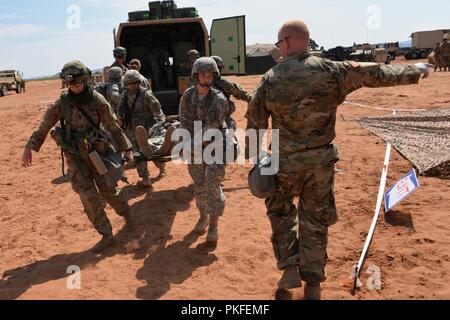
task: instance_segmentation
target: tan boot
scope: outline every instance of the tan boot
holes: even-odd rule
[[[217,216],[213,216],[209,217],[210,222],[209,223],[209,228],[206,240],[208,242],[217,242],[218,240],[218,223],[219,217]]]
[[[148,188],[152,188],[152,183],[150,178],[149,177],[145,177],[147,178],[144,178],[140,181],[138,182],[138,186],[145,189]]]
[[[315,284],[306,283],[304,290],[304,299],[307,300],[321,300],[321,288],[320,283],[313,283]]]
[[[194,229],[195,232],[198,233],[204,233],[206,230],[208,226],[209,221],[208,216],[209,215],[203,214],[202,213]]]
[[[104,235],[102,238],[92,249],[93,252],[99,253],[103,251],[115,243],[115,239],[112,234],[108,235]]]
[[[172,136],[175,131],[176,131],[176,127],[174,126],[170,126],[166,131],[165,138],[163,143],[160,149],[159,154],[162,156],[170,156],[172,151],[173,145],[174,147],[174,142],[172,142]]]
[[[291,266],[286,268],[283,272],[283,274],[278,283],[278,288],[281,289],[289,289],[300,288],[302,285],[299,273],[298,268],[297,266]]]
[[[138,126],[135,130],[135,134],[136,140],[140,149],[140,150],[144,156],[148,157],[152,156],[154,151],[152,147],[150,145],[148,141],[148,139],[149,139],[147,130],[142,126]]]
[[[166,164],[164,163],[155,163],[156,166],[159,170],[159,177],[165,177],[167,175],[166,170]]]

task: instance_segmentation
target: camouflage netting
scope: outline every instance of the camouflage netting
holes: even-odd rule
[[[365,128],[381,138],[385,141],[391,143],[393,147],[414,165],[421,175],[433,176],[445,179],[450,179],[450,108],[445,108],[411,113],[386,116],[368,117],[355,120]]]

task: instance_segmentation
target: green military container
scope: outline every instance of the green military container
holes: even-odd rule
[[[150,11],[155,8],[161,8],[162,4],[161,1],[151,1],[153,2],[149,2],[149,9]]]
[[[177,9],[169,8],[164,8],[163,6],[162,11],[162,19],[171,19],[175,18],[175,10]]]
[[[162,8],[176,9],[177,7],[176,3],[174,2],[176,1],[162,1]]]
[[[162,5],[161,1],[152,1],[154,2],[149,2],[149,8],[150,16],[150,20],[158,20],[162,18]]]
[[[175,18],[193,18],[198,17],[198,12],[196,8],[192,7],[187,7],[189,8],[180,8],[175,10]]]
[[[148,11],[135,11],[133,12],[129,12],[129,21],[132,22],[137,21],[141,21],[150,20],[150,12]]]

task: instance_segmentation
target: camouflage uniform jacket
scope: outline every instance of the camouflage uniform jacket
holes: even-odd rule
[[[129,69],[124,65],[122,65],[116,62],[114,62],[110,67],[110,68],[115,67],[119,67],[122,71],[124,75]]]
[[[120,83],[107,82],[106,84],[100,85],[95,88],[99,93],[103,95],[111,106],[115,114],[118,115],[119,107],[121,106],[122,102],[123,96]]]
[[[131,122],[127,124],[127,134],[130,136],[134,136],[134,131],[137,126],[142,126],[148,130],[155,124],[165,120],[165,116],[163,112],[160,104],[156,97],[146,88],[141,87],[139,91],[135,93],[128,91],[124,99],[126,99],[119,109],[119,118],[126,120],[126,101],[128,108],[132,109]],[[133,105],[136,100],[136,102],[133,110]]]
[[[287,58],[265,74],[251,101],[246,115],[248,129],[267,129],[271,116],[273,129],[279,129],[280,147],[280,172],[303,169],[322,166],[324,162],[337,160],[337,151],[329,147],[336,135],[335,129],[337,108],[345,99],[348,94],[362,87],[385,87],[399,85],[406,85],[418,83],[420,77],[420,73],[417,67],[409,65],[383,65],[372,63],[359,63],[351,61],[336,62],[312,56],[308,52],[300,55]]]
[[[223,77],[220,77],[220,79],[216,80],[214,86],[218,89],[225,93],[225,94],[228,98],[232,96],[239,100],[244,100],[242,101],[250,102],[251,98],[251,96],[238,84]]]
[[[194,121],[201,121],[202,125],[203,133],[210,129],[217,129],[221,130],[226,128],[225,118],[229,111],[229,106],[227,98],[219,90],[212,88],[202,100],[199,99],[198,91],[196,87],[192,87],[187,89],[181,99],[180,104],[180,118],[181,128],[186,130],[188,130],[192,138],[199,132],[194,132]]]
[[[49,106],[40,125],[27,142],[26,147],[38,152],[44,142],[46,137],[51,129],[64,117],[67,127],[66,132],[70,129],[72,136],[82,132],[87,135],[94,131],[94,127],[78,108],[74,106],[74,102],[71,99],[70,95],[66,89],[56,102]],[[117,123],[117,119],[108,103],[102,95],[93,90],[91,98],[86,103],[77,104],[96,124],[100,124],[100,128],[107,131],[113,140],[106,142],[114,144],[120,151],[126,151],[131,149],[131,144],[120,127]],[[100,152],[105,150],[96,150]]]

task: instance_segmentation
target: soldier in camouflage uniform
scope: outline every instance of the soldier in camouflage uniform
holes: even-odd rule
[[[141,68],[141,64],[140,60],[136,59],[132,59],[130,62],[130,69],[138,71],[140,73]],[[152,89],[150,84],[148,80],[141,74],[141,86],[151,91]]]
[[[189,62],[186,66],[186,70],[187,68],[189,72],[192,72],[192,69],[193,65],[198,58],[200,58],[200,53],[196,50],[189,50],[187,53],[188,60]],[[197,84],[195,79],[191,76],[188,81],[187,86],[189,88],[196,85]]]
[[[450,44],[448,41],[447,35],[445,35],[442,41],[441,47],[442,49],[442,60],[444,71],[450,71]]]
[[[123,81],[127,88],[122,105],[119,109],[119,122],[125,130],[125,131],[133,146],[133,151],[138,151],[138,146],[135,135],[135,131],[138,126],[142,126],[148,130],[155,124],[165,120],[165,116],[157,99],[148,89],[140,86],[141,82],[140,74],[135,70],[130,70],[123,76]],[[147,162],[140,162],[136,164],[137,173],[142,180],[138,182],[138,185],[145,188],[152,188],[152,183],[150,179]]]
[[[437,71],[438,67],[441,72],[444,65],[442,50],[441,43],[442,42],[438,42],[433,49],[434,57],[434,71]]]
[[[226,96],[229,101],[229,113],[226,118],[226,121],[229,128],[236,130],[237,126],[236,122],[231,118],[236,109],[234,102],[230,100],[231,96],[239,100],[245,101],[248,103],[251,99],[251,95],[246,91],[238,84],[225,78],[221,75],[214,82],[214,87],[222,92]],[[221,74],[224,67],[224,64],[222,58],[218,56],[211,56],[216,62],[218,66],[220,74]]]
[[[124,75],[128,70],[128,69],[125,65],[126,61],[126,57],[127,53],[126,49],[122,47],[118,47],[113,50],[113,55],[115,59],[115,62],[111,65],[111,69],[113,67],[120,67]]]
[[[232,96],[237,99],[243,101],[250,102],[251,98],[250,94],[238,84],[221,76],[215,80],[214,86],[225,94],[228,98]],[[211,56],[216,62],[218,66],[220,74],[222,71],[225,66],[222,58],[218,56]]]
[[[38,153],[48,133],[57,122],[61,121],[61,130],[58,137],[72,175],[72,189],[79,194],[85,212],[97,231],[104,237],[92,250],[99,252],[103,250],[114,242],[112,227],[104,210],[101,197],[105,199],[114,209],[117,214],[125,218],[128,227],[131,227],[130,208],[124,195],[121,190],[117,188],[117,184],[111,185],[95,168],[88,154],[94,150],[101,154],[119,151],[131,152],[131,144],[119,126],[108,102],[88,85],[88,80],[91,72],[79,61],[71,61],[64,66],[62,74],[69,86],[69,90],[64,91],[59,99],[48,108],[40,125],[28,141],[25,148],[22,160],[24,166],[30,166],[32,162],[32,150]],[[113,136],[114,141],[105,137]]]
[[[213,88],[214,78],[219,76],[217,65],[212,58],[203,57],[195,61],[192,71],[192,77],[196,79],[199,84],[186,90],[180,101],[180,116],[181,128],[187,130],[192,138],[199,133],[194,131],[194,122],[198,121],[202,123],[202,127],[203,133],[210,129],[223,130],[226,126],[225,121],[225,117],[228,112],[228,102],[225,96],[218,90]],[[202,157],[202,164],[189,164],[188,167],[189,172],[194,182],[194,189],[197,206],[200,212],[200,218],[194,230],[199,233],[205,232],[209,222],[209,227],[206,242],[217,242],[218,238],[218,223],[219,217],[223,215],[225,206],[225,197],[221,188],[221,183],[225,173],[225,164],[218,163],[215,160],[213,164],[206,164]],[[209,143],[204,140],[203,148]]]
[[[381,65],[373,63],[361,63],[349,61],[336,62],[312,56],[308,51],[309,33],[307,26],[302,21],[289,21],[280,30],[277,43],[285,59],[279,64],[265,74],[250,103],[246,117],[248,121],[247,129],[268,129],[270,116],[273,128],[279,130],[280,150],[272,150],[273,153],[279,153],[280,165],[277,177],[278,190],[265,201],[273,233],[272,242],[279,269],[284,271],[278,285],[280,290],[301,287],[301,280],[306,281],[305,292],[305,299],[320,299],[321,293],[320,283],[325,281],[325,268],[327,257],[328,227],[338,221],[333,190],[334,174],[334,165],[338,160],[337,148],[332,143],[335,137],[335,128],[337,108],[349,93],[362,87],[385,87],[418,83],[421,73],[428,75],[429,65],[424,64],[412,65]],[[293,202],[295,197],[300,197],[298,209]],[[250,153],[247,145],[247,157],[255,155]],[[297,218],[300,226],[297,231]]]
[[[96,91],[103,95],[111,106],[117,117],[119,108],[122,103],[122,87],[121,82],[123,74],[121,69],[118,67],[112,67],[108,72],[109,77],[109,81],[106,83],[95,87]]]

